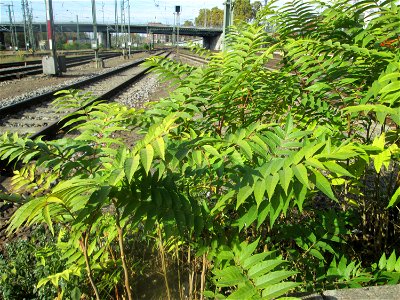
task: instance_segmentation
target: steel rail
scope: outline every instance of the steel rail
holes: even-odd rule
[[[41,74],[43,71],[42,64],[35,64],[35,65],[19,67],[19,68],[9,70],[5,69],[0,69],[0,81],[10,80],[14,79],[18,79],[25,76]],[[68,59],[67,63],[67,67],[72,67],[77,66],[88,63],[92,60],[92,56],[84,56],[86,57],[72,58]],[[109,59],[117,56],[120,54],[105,54],[100,57],[104,59]]]
[[[37,60],[32,60],[28,61],[18,62],[0,63],[0,69],[17,67],[21,67],[30,65],[41,64],[42,60],[40,59],[35,59]],[[71,59],[83,57],[94,57],[91,54],[85,51],[85,52],[80,53],[76,54],[76,52],[72,52],[62,53],[61,51],[60,55],[64,55],[68,61],[68,59]],[[102,52],[102,54],[117,54],[121,55],[121,53],[119,52],[112,51],[108,51],[106,52]],[[134,52],[143,52],[142,50],[138,50]],[[42,56],[42,57],[47,55],[49,54],[47,54]]]
[[[145,57],[141,59],[138,59],[129,64],[114,69],[108,72],[85,79],[70,85],[55,89],[51,91],[41,94],[2,108],[0,108],[0,119],[6,118],[11,115],[16,114],[30,107],[46,102],[48,102],[55,98],[54,93],[62,90],[73,89],[79,89],[80,87],[90,85],[122,72],[139,65],[145,61]],[[149,68],[146,69],[119,85],[96,97],[96,101],[99,99],[108,99],[145,75]],[[45,135],[52,130],[54,130],[49,128],[54,128],[55,124],[52,124],[39,131],[42,133],[37,133],[31,136],[33,137],[41,135]],[[58,121],[54,123],[60,123]]]

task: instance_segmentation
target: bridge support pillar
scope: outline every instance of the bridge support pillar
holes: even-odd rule
[[[105,48],[110,49],[111,47],[111,33],[108,33],[106,39],[106,41],[107,45],[106,43],[107,47]]]
[[[105,48],[107,48],[108,38],[107,34],[104,32],[98,32],[98,39],[99,45],[100,45]]]
[[[203,37],[203,47],[210,50],[221,50],[222,48],[223,35],[221,34],[222,35],[207,37]]]
[[[4,32],[0,32],[0,50],[4,50],[3,49],[5,46],[5,36]]]

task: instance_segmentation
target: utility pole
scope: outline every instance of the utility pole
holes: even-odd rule
[[[177,15],[177,52],[176,50],[177,54],[178,59],[179,57],[179,32],[180,22],[180,18],[181,6],[175,6],[175,11]]]
[[[131,26],[130,21],[130,0],[126,0],[128,1],[128,48],[129,46],[128,54],[128,58],[130,58],[131,52],[131,37],[130,24]]]
[[[14,32],[15,46],[18,51],[19,46],[18,48],[18,42],[17,27],[14,22]],[[13,19],[15,22],[14,6],[15,5],[11,4],[11,7],[13,15]]]
[[[19,47],[18,38],[16,27],[15,22],[13,25],[14,32],[13,36],[14,34],[15,46],[15,50],[18,50]],[[12,13],[12,19],[15,21],[14,7],[12,3],[11,5]]]
[[[17,46],[16,45],[14,30],[13,19],[12,20],[11,7],[13,5],[7,4],[3,4],[8,7],[9,21],[10,25],[11,41],[11,45],[14,50],[15,50]]]
[[[119,45],[119,32],[118,15],[118,9],[117,0],[115,0],[115,19],[116,35],[116,45],[117,49]]]
[[[123,54],[124,60],[126,57],[126,41],[125,26],[126,22],[125,17],[125,1],[123,0],[121,2],[121,12],[120,21],[121,27],[122,41],[121,45],[123,49]]]
[[[175,12],[173,13],[174,17],[173,29],[172,40],[172,44],[174,47],[176,40],[175,32],[176,26],[176,14]]]
[[[107,33],[106,44],[107,44],[106,47],[108,49],[110,49],[111,43],[110,35],[109,31],[109,27],[110,26],[106,25],[106,35]]]
[[[33,52],[34,53],[36,49],[36,44],[33,29],[33,19],[32,2],[29,8],[28,1],[26,0],[26,6],[28,14],[28,28],[30,44],[31,47]]]
[[[79,18],[77,14],[76,16],[77,30],[77,42],[80,43],[80,38],[79,23]]]
[[[28,48],[27,32],[26,28],[27,26],[26,17],[26,13],[25,0],[21,0],[21,3],[23,15],[23,24],[24,36],[25,50],[27,51],[29,47]]]
[[[224,40],[223,44],[223,48],[226,49],[226,36],[228,32],[228,28],[232,25],[233,13],[233,7],[232,0],[226,0],[224,9],[224,13],[223,32],[223,40]]]
[[[95,44],[92,44],[93,49],[94,47],[95,55],[95,61],[97,67],[98,59],[98,53],[99,47],[97,33],[97,29],[96,12],[96,5],[95,0],[92,0],[92,12],[93,26],[93,30],[95,42]]]
[[[102,8],[103,22],[103,26],[105,22],[104,13],[104,3],[102,0]]]

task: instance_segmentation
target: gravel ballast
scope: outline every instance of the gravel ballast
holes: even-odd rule
[[[120,58],[114,58],[106,60],[106,68],[102,69],[96,69],[90,64],[70,68],[63,76],[57,77],[41,75],[27,77],[19,80],[12,80],[0,82],[0,108],[4,107],[53,90],[62,88],[80,81],[111,70],[117,67],[130,63],[135,60],[149,55],[145,53],[138,53],[133,55],[130,60],[124,60]]]

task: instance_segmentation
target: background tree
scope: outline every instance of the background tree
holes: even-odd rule
[[[198,16],[195,19],[195,25],[197,26],[201,26],[205,27],[208,23],[209,25],[209,18],[211,14],[211,11],[208,9],[200,9],[199,12]]]
[[[256,1],[252,3],[251,2],[252,12],[252,19],[256,19],[255,18],[259,10],[261,10],[262,6],[262,3],[260,1]]]
[[[196,26],[213,27],[221,27],[223,24],[223,10],[218,8],[219,7],[215,7],[210,10],[211,9],[201,9],[199,10],[199,14],[195,19],[195,24]]]
[[[189,20],[185,20],[183,24],[183,26],[188,27],[194,26],[193,22]]]
[[[211,10],[211,18],[210,22],[211,26],[216,27],[222,27],[223,25],[223,17],[224,13],[222,9],[220,9],[217,7],[213,7]]]
[[[253,17],[253,8],[250,2],[250,0],[236,0],[234,3],[234,23],[236,24],[242,21],[249,22]]]

